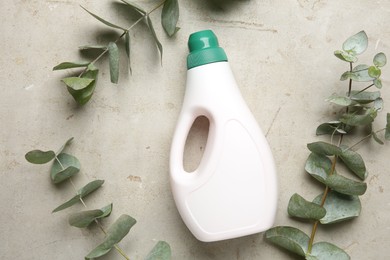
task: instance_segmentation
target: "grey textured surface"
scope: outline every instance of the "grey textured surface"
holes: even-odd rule
[[[163,64],[161,68],[154,42],[143,24],[131,31],[133,75],[128,75],[124,53],[122,54],[120,82],[117,86],[110,83],[106,60],[99,64],[101,72],[96,92],[88,105],[78,108],[59,80],[70,72],[52,72],[50,68],[62,61],[80,60],[77,46],[104,42],[108,29],[81,9],[80,4],[92,11],[118,23],[130,24],[125,12],[111,1],[69,0],[47,1],[5,0],[0,9],[2,20],[0,27],[1,39],[0,79],[2,91],[0,95],[0,175],[0,200],[2,211],[0,215],[0,259],[82,259],[104,237],[97,228],[82,230],[67,225],[67,217],[74,209],[82,209],[81,205],[51,215],[51,210],[74,194],[71,185],[54,186],[49,182],[49,165],[37,166],[29,164],[24,160],[24,154],[31,149],[57,149],[67,138],[74,136],[75,140],[68,150],[80,159],[83,168],[74,181],[78,187],[94,179],[102,179],[106,181],[102,189],[86,200],[89,208],[100,207],[110,202],[115,203],[112,217],[102,222],[106,227],[123,212],[139,220],[129,235],[119,244],[134,259],[142,259],[158,240],[165,240],[171,244],[174,259],[295,259],[286,253],[265,242],[262,234],[214,243],[203,243],[196,240],[186,228],[176,210],[170,190],[168,175],[168,163],[170,144],[185,89],[187,42],[188,34],[208,27],[215,31],[230,60],[240,90],[267,137],[276,161],[280,191],[278,212],[275,224],[301,226],[309,234],[310,226],[287,218],[286,208],[289,197],[296,191],[308,198],[313,198],[322,190],[305,173],[303,169],[307,154],[306,143],[318,140],[314,134],[317,124],[332,119],[332,113],[338,109],[330,106],[323,100],[333,93],[345,91],[346,83],[339,81],[339,75],[349,67],[333,56],[333,51],[339,49],[345,38],[363,29],[369,35],[369,49],[362,59],[369,63],[372,55],[380,51],[390,54],[390,2],[357,0],[335,1],[280,1],[224,1],[188,0],[180,1],[180,32],[172,39],[167,38],[159,24],[160,9],[151,16],[164,47]],[[319,229],[316,241],[330,240],[347,251],[353,259],[387,259],[389,252],[390,205],[388,201],[390,186],[388,163],[390,148],[371,143],[359,150],[366,160],[369,172],[367,193],[362,197],[363,210],[360,217],[345,224]],[[389,65],[383,72],[384,78],[382,95],[386,104],[390,103]],[[159,1],[134,1],[150,10]],[[186,159],[191,168],[197,155],[196,148]],[[381,113],[377,123],[378,128],[385,124],[385,113]],[[122,259],[114,250],[105,259]]]

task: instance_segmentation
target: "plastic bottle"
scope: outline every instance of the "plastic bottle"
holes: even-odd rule
[[[187,58],[187,64],[188,70],[185,96],[181,111],[173,138],[170,157],[170,178],[173,196],[180,215],[189,229],[197,239],[206,242],[228,239],[265,231],[273,225],[277,203],[277,183],[276,172],[272,155],[269,146],[256,121],[246,104],[238,88],[223,49],[219,47],[217,38],[211,30],[205,30],[191,34],[188,42],[190,53]],[[183,165],[183,156],[186,139],[195,119],[200,116],[206,116],[210,124],[206,147],[200,163],[197,169],[190,173],[185,171]]]

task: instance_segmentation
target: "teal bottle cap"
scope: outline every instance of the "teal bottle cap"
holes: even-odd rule
[[[190,69],[199,66],[207,64],[216,62],[227,61],[227,57],[225,52],[219,45],[218,40],[215,34],[210,30],[204,30],[202,31],[196,32],[190,35],[188,42],[188,46],[190,52],[187,58],[187,69]]]

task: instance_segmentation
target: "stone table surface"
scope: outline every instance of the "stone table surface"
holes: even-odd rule
[[[345,0],[341,1],[303,0],[292,1],[240,0],[236,1],[180,0],[179,32],[172,38],[167,37],[160,24],[161,8],[149,15],[163,46],[162,67],[157,49],[145,23],[140,23],[130,31],[132,75],[129,74],[123,42],[120,42],[120,76],[118,85],[111,84],[107,56],[97,62],[100,73],[95,93],[89,103],[81,107],[76,105],[60,79],[77,74],[77,69],[53,72],[51,68],[61,62],[91,59],[91,54],[80,53],[77,48],[82,45],[105,44],[119,36],[120,31],[109,28],[85,12],[80,5],[108,20],[129,27],[135,20],[135,14],[116,1],[69,0],[15,1],[4,0],[0,9],[1,22],[0,97],[0,172],[1,176],[0,189],[0,259],[81,259],[105,237],[97,227],[80,229],[68,226],[68,215],[84,208],[81,204],[57,213],[50,213],[54,208],[75,194],[71,183],[55,186],[49,180],[50,165],[31,165],[24,158],[25,153],[33,149],[56,150],[70,137],[75,137],[67,152],[77,156],[82,165],[80,173],[73,178],[74,187],[79,187],[94,179],[105,179],[104,187],[86,199],[87,208],[99,208],[111,202],[115,204],[111,217],[101,222],[107,228],[120,214],[129,214],[138,222],[119,245],[132,259],[143,259],[158,240],[168,241],[172,249],[172,259],[206,260],[211,259],[299,259],[265,241],[263,233],[230,240],[210,243],[200,242],[188,231],[176,209],[170,189],[168,161],[171,141],[185,91],[187,42],[190,33],[204,29],[213,29],[226,52],[243,96],[266,136],[274,156],[278,173],[279,190],[278,207],[275,225],[293,225],[310,234],[311,225],[288,218],[286,209],[290,196],[296,192],[310,200],[323,190],[303,169],[309,152],[305,144],[329,138],[315,136],[315,129],[320,123],[332,120],[340,108],[324,100],[333,93],[346,93],[349,83],[338,79],[350,66],[333,55],[334,50],[340,49],[344,39],[364,29],[369,37],[369,48],[360,60],[369,64],[374,54],[382,51],[390,55],[390,1]],[[389,143],[380,147],[372,140],[358,147],[369,171],[367,193],[361,197],[362,207],[361,217],[344,223],[319,229],[315,241],[329,241],[344,249],[354,259],[388,259],[390,239],[390,206]],[[195,129],[188,141],[193,147],[186,150],[185,167],[194,168],[204,147],[205,122]],[[390,99],[390,67],[384,67],[382,96],[385,101],[384,111],[380,113],[374,126],[377,130],[386,124],[387,103]],[[152,10],[160,1],[133,1],[147,10]],[[102,259],[123,259],[114,249]],[[357,141],[346,137],[344,144],[352,144]]]

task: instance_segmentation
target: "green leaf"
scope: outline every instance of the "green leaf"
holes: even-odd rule
[[[72,137],[68,139],[60,148],[57,152],[57,154],[60,154],[66,147],[67,146],[72,142],[74,138]]]
[[[368,175],[363,158],[362,159],[361,155],[356,152],[349,149],[344,149],[340,155],[341,156],[339,156],[346,166],[361,179],[364,180],[367,176]]]
[[[369,66],[365,64],[360,64],[353,68],[352,72],[349,73],[349,78],[350,78],[355,81],[360,82],[368,82],[373,80],[375,79],[368,74]]]
[[[53,183],[57,184],[63,181],[68,179],[78,173],[80,169],[80,164],[79,160],[75,157],[66,153],[61,153],[57,155],[56,159],[53,163],[50,174]]]
[[[119,51],[117,46],[116,43],[112,42],[110,42],[108,46],[109,59],[110,73],[110,78],[112,83],[118,83],[119,73]]]
[[[86,50],[101,50],[103,51],[107,49],[107,46],[99,45],[82,45],[84,46],[79,46],[79,50],[81,51]]]
[[[178,1],[176,0],[166,0],[164,4],[161,15],[161,22],[163,27],[166,32],[170,37],[174,35],[178,30],[178,27],[176,27],[178,21],[179,15],[179,8]]]
[[[381,95],[380,91],[369,92],[365,91],[362,92],[358,91],[351,91],[350,96],[351,100],[355,101],[361,104],[367,104],[372,102],[381,97]]]
[[[329,174],[331,173],[332,169],[332,163],[328,157],[324,155],[315,153],[311,153],[308,158],[305,165],[305,169],[309,174],[320,182],[325,184]]]
[[[136,220],[130,216],[124,214],[119,217],[110,227],[107,232],[104,242],[91,251],[84,259],[91,259],[99,257],[104,255],[108,253],[112,248],[116,244],[122,240],[128,233],[133,225],[136,224]]]
[[[340,148],[334,145],[325,142],[319,141],[320,142],[315,142],[307,144],[308,149],[312,152],[319,154],[328,155],[326,156],[340,155],[342,151]]]
[[[112,203],[108,205],[101,209],[83,211],[75,213],[72,214],[69,218],[69,224],[76,227],[81,228],[85,228],[89,226],[91,224],[97,219],[104,218],[110,215],[112,210]]]
[[[340,222],[348,220],[359,216],[361,211],[361,204],[360,200],[358,196],[354,196],[342,194],[334,191],[330,191],[327,195],[327,197],[323,206],[326,210],[326,215],[320,219],[321,224],[331,224]],[[323,195],[324,194],[320,194],[312,201],[320,206]]]
[[[342,60],[347,62],[351,62],[353,63],[357,61],[358,60],[356,56],[354,55],[356,54],[345,52],[347,51],[338,50],[334,52],[334,55],[338,58]]]
[[[385,133],[385,138],[386,140],[390,140],[390,113],[387,113],[387,121]]]
[[[382,83],[381,79],[377,78],[376,77],[373,82],[375,86],[379,89],[383,88],[382,87]]]
[[[35,164],[44,164],[48,162],[49,162],[55,158],[55,152],[50,150],[51,151],[32,150],[25,154],[25,159],[29,162]]]
[[[378,144],[383,145],[384,145],[384,142],[379,138],[375,132],[373,132],[371,133],[373,138]]]
[[[89,85],[82,89],[78,90],[68,87],[68,91],[73,97],[78,104],[83,105],[87,103],[93,95],[96,84],[98,73],[98,69],[92,65],[89,65],[87,71],[80,77],[87,79],[93,80]]]
[[[162,45],[159,40],[154,29],[152,22],[149,16],[150,15],[145,16],[147,17],[147,24],[149,29],[150,29],[153,39],[154,39],[160,53],[161,63],[162,61],[163,49]]]
[[[71,214],[68,221],[70,225],[76,227],[81,228],[85,228],[87,227],[95,221],[95,219],[96,219],[104,213],[100,210],[86,210],[88,211],[83,211]]]
[[[339,127],[341,127],[341,122],[339,121],[334,121],[332,122],[324,123],[318,126],[316,130],[316,135],[331,135],[343,133],[347,133]],[[341,130],[342,130],[342,132],[338,132]]]
[[[125,35],[125,48],[127,57],[129,72],[132,73],[131,63],[130,54],[130,48],[131,46],[130,41],[131,43],[130,39],[130,35],[128,31]]]
[[[350,78],[350,71],[347,71],[345,72],[341,75],[340,80],[342,81],[346,80]]]
[[[327,260],[333,259],[336,260],[349,260],[350,258],[348,254],[345,251],[338,247],[330,243],[326,242],[319,242],[314,244],[311,253],[307,256],[313,257],[315,258],[306,258],[306,259]]]
[[[290,199],[288,206],[288,214],[293,217],[296,217],[306,219],[318,220],[324,217],[326,213],[326,210],[322,207],[312,202],[310,202],[306,200],[298,194],[296,192]]]
[[[64,62],[59,64],[54,67],[53,68],[54,72],[56,70],[61,70],[73,68],[87,67],[90,63],[88,62]]]
[[[124,31],[126,31],[126,29],[120,26],[119,26],[107,21],[93,13],[89,11],[85,8],[82,5],[81,8],[82,8],[91,15],[98,20],[104,24],[110,27],[123,30]]]
[[[349,106],[354,103],[353,102],[349,97],[343,96],[339,96],[335,94],[333,94],[333,95],[326,99],[326,101],[327,101],[334,104],[342,106]]]
[[[61,80],[70,88],[74,90],[80,90],[85,88],[89,86],[94,80],[92,79],[76,77],[68,77]]]
[[[170,246],[167,242],[163,241],[159,241],[153,248],[146,257],[145,260],[170,260],[171,258],[171,250]]]
[[[297,228],[285,226],[280,226],[269,229],[265,234],[265,238],[271,242],[277,245],[301,256],[305,256],[307,249],[309,241],[309,236]]]
[[[365,32],[364,31],[360,31],[360,32],[348,38],[343,44],[343,50],[347,52],[351,52],[357,55],[361,54],[362,53],[367,49],[368,43],[368,38]]]
[[[378,67],[382,67],[386,65],[387,61],[386,55],[382,52],[381,52],[377,54],[376,54],[373,59],[373,61],[374,65]]]
[[[368,75],[373,78],[375,78],[375,79],[380,77],[381,73],[381,69],[378,68],[374,66],[370,66],[368,70]]]
[[[104,182],[104,180],[95,180],[93,181],[92,181],[79,190],[78,191],[76,195],[72,198],[59,206],[52,211],[54,213],[72,206],[73,205],[81,201],[79,200],[82,199],[94,191],[101,187]]]
[[[130,2],[131,1],[121,0],[122,2],[130,7],[134,10],[138,12],[142,15],[145,15],[147,12],[143,9],[134,3]]]
[[[365,114],[361,115],[353,114],[352,113],[344,114],[339,120],[345,124],[353,126],[362,126],[367,125],[372,123],[377,115],[377,111],[374,109],[370,110],[367,110]]]
[[[333,190],[343,194],[350,195],[363,195],[365,192],[367,188],[367,184],[365,183],[352,180],[340,175],[336,174],[332,174],[327,178],[326,182],[327,186]]]

